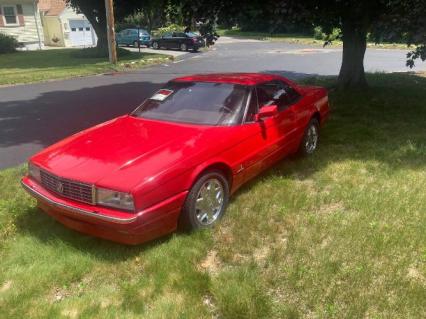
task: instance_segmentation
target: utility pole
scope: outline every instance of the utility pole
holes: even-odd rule
[[[114,16],[113,4],[113,0],[105,0],[106,17],[107,21],[107,35],[108,43],[109,59],[110,63],[115,64],[117,64],[116,40],[115,37]]]
[[[38,22],[38,16],[40,17],[39,13],[38,12],[36,0],[34,0],[33,3],[33,7],[35,23],[36,28],[37,32],[39,48],[40,51],[42,48],[42,42],[41,38],[40,33]]]

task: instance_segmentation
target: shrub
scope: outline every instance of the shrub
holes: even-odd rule
[[[318,26],[314,28],[314,33],[313,37],[318,40],[324,40],[325,35],[326,37],[325,33],[322,32],[322,28],[319,26]]]
[[[17,48],[21,47],[20,43],[13,37],[2,33],[0,33],[0,54],[3,53],[10,53],[15,52]]]
[[[325,33],[320,26],[318,26],[314,28],[314,35],[313,35],[315,39],[320,40],[328,41],[332,41],[336,40],[340,38],[341,30],[338,28],[334,28],[330,34]]]
[[[71,54],[72,57],[79,58],[108,58],[109,54],[108,53],[108,48],[104,48],[92,47],[90,48],[78,49],[74,50]],[[117,48],[117,56],[119,57],[123,57],[131,54],[131,52],[122,48]]]
[[[163,36],[166,32],[167,33],[175,31],[182,32],[185,30],[185,27],[180,25],[175,24],[171,24],[169,25],[164,27],[158,28],[159,29],[153,31],[153,35],[157,37]]]

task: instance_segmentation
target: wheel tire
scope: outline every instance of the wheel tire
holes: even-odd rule
[[[192,51],[195,53],[199,51],[199,48],[194,47]]]
[[[184,43],[183,42],[180,46],[180,50],[183,51],[187,51],[188,49],[186,44]]]
[[[133,43],[133,47],[138,48],[138,41],[134,41]]]
[[[298,154],[302,156],[308,156],[313,154],[316,150],[318,146],[319,140],[319,123],[317,119],[316,118],[312,118],[306,127],[301,143],[299,147]]]
[[[156,50],[160,49],[159,48],[159,43],[157,42],[153,42],[152,44],[152,48]]]
[[[212,170],[206,172],[195,182],[187,196],[180,217],[179,224],[179,228],[187,231],[208,228],[214,226],[224,214],[229,198],[229,183],[220,170]],[[207,215],[202,210],[197,208],[197,200],[203,199],[202,192],[202,188],[209,184],[217,187],[216,183],[220,183],[222,192],[222,201],[220,207],[214,215],[215,217],[212,216],[212,221],[201,222],[202,215]],[[208,187],[203,189],[208,191]]]

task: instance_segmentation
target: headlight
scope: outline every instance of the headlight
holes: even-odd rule
[[[97,204],[98,204],[115,208],[127,210],[134,211],[134,203],[132,194],[101,188],[96,188],[96,200]]]
[[[33,179],[39,182],[41,181],[40,170],[37,166],[30,162],[28,162],[28,175]]]

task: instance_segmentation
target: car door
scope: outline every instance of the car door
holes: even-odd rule
[[[121,32],[117,32],[116,35],[116,39],[117,45],[123,44],[122,43],[122,32],[124,31],[119,31]]]
[[[137,34],[138,36],[137,30],[134,30],[133,29],[129,30],[129,31],[127,39],[127,43],[130,45],[133,45],[135,41],[139,40],[138,39],[138,38]]]
[[[246,152],[242,164],[242,169],[244,169],[244,180],[249,180],[291,152],[295,137],[295,113],[293,107],[297,101],[288,98],[284,83],[280,81],[272,81],[259,85],[254,89],[244,122],[242,128],[248,137],[244,143]],[[277,115],[258,121],[255,120],[255,115],[261,107],[268,105],[277,105],[279,111]]]
[[[129,45],[129,31],[128,29],[121,31],[121,43],[125,45]]]
[[[160,42],[160,46],[167,48],[172,48],[172,43],[173,39],[172,37],[172,33],[167,33],[163,35]]]
[[[184,33],[182,32],[178,32],[180,33],[176,33],[176,48],[178,48],[180,49],[181,44],[184,43],[188,46],[189,42],[188,40],[188,36]]]
[[[170,44],[170,48],[175,49],[179,48],[181,43],[182,43],[182,38],[178,32],[173,32],[172,37]]]

